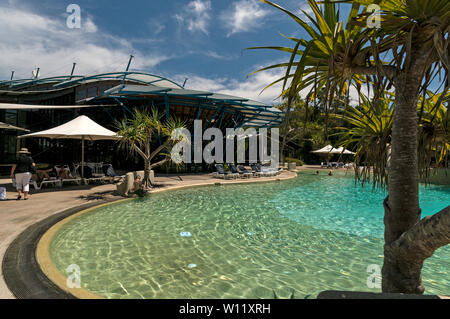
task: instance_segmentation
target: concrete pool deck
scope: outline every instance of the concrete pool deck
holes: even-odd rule
[[[122,197],[115,193],[116,187],[114,184],[77,186],[65,186],[62,188],[51,188],[31,191],[30,199],[17,201],[16,198],[17,194],[12,187],[10,179],[0,179],[0,186],[7,187],[7,201],[0,201],[0,260],[3,261],[5,252],[14,239],[30,226],[62,211],[89,203],[96,203],[100,204],[108,200],[118,199]],[[296,172],[283,171],[280,175],[273,177],[267,177],[233,180],[225,180],[216,178],[209,174],[186,174],[180,175],[181,179],[176,175],[166,175],[156,176],[156,181],[157,187],[151,192],[158,192],[167,190],[206,185],[213,185],[217,183],[224,184],[230,184],[254,182],[264,182],[291,179],[296,177]],[[6,285],[1,268],[0,269],[0,299],[11,299],[15,298]],[[315,169],[315,167],[308,166],[301,169]]]

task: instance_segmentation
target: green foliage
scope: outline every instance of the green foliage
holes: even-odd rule
[[[289,16],[308,37],[302,38],[284,37],[292,41],[292,47],[263,46],[248,49],[266,49],[287,52],[290,56],[286,62],[262,68],[256,72],[272,69],[283,69],[286,73],[266,87],[283,82],[282,95],[286,100],[286,127],[280,134],[287,137],[287,153],[307,159],[307,154],[295,151],[305,147],[304,142],[308,137],[313,147],[324,146],[329,139],[331,145],[340,142],[357,151],[357,161],[376,167],[372,172],[374,185],[384,183],[387,151],[392,127],[394,96],[385,93],[392,87],[406,86],[408,75],[402,73],[411,61],[412,41],[422,37],[429,48],[422,85],[414,94],[423,94],[419,115],[419,171],[422,177],[428,175],[430,164],[447,165],[449,145],[448,126],[448,111],[443,104],[448,98],[449,42],[450,2],[439,0],[392,0],[368,1],[364,0],[346,1],[323,1],[307,0],[311,14],[303,12],[307,19],[302,19],[292,12],[268,0],[261,0]],[[372,12],[367,12],[367,7],[375,2],[381,6],[381,28],[367,28],[367,21]],[[362,100],[359,107],[350,106],[350,89],[353,85]],[[314,141],[316,134],[308,122],[325,130],[322,141]],[[346,21],[341,21],[340,3],[348,4],[350,10]],[[297,106],[299,93],[307,94],[302,107]],[[433,81],[439,84],[436,92],[430,93],[427,89]],[[310,110],[324,114],[323,119],[311,118]],[[370,101],[362,97],[361,90],[365,86],[369,91]],[[358,176],[364,180],[372,177],[368,170]],[[328,135],[328,128],[334,128],[341,133]]]
[[[387,97],[383,98],[374,103],[362,95],[362,102],[359,106],[347,108],[340,114],[333,115],[334,118],[342,119],[348,126],[336,127],[337,133],[334,133],[341,139],[339,144],[356,152],[355,161],[358,165],[365,164],[362,170],[356,170],[357,177],[363,180],[370,180],[373,175],[373,185],[384,185],[387,177],[386,172],[388,153],[391,136],[393,118],[392,97]]]
[[[356,152],[355,159],[357,166],[364,165],[363,170],[356,170],[357,177],[364,181],[373,179],[374,185],[385,185],[386,179],[386,170],[392,132],[393,112],[395,103],[393,94],[387,94],[386,97],[378,99],[376,103],[361,94],[362,103],[356,107],[344,108],[340,114],[331,115],[335,118],[343,120],[346,125],[334,127],[335,136],[339,137],[338,144]],[[434,94],[428,91],[429,97],[421,98],[417,106],[419,121],[419,146],[418,151],[419,165],[424,177],[432,164],[443,165],[448,161],[448,154],[450,150],[447,109],[440,101],[446,100],[442,94]]]
[[[294,158],[286,157],[285,160],[285,162],[291,163],[289,162],[295,162],[297,166],[303,166],[304,164],[304,162],[302,160]]]
[[[185,128],[185,123],[177,118],[170,117],[169,119],[165,119],[164,113],[160,113],[155,107],[150,112],[145,108],[142,110],[134,109],[132,118],[126,118],[115,122],[115,126],[117,130],[117,134],[121,136],[120,147],[128,149],[130,155],[139,155],[144,161],[144,168],[147,178],[144,178],[143,183],[146,188],[150,187],[149,172],[152,168],[159,166],[166,162],[171,160],[170,153],[171,146],[185,137],[178,135],[172,138],[172,132],[177,129]],[[152,164],[152,159],[158,156],[163,157],[157,162]],[[151,146],[158,145],[153,149]]]

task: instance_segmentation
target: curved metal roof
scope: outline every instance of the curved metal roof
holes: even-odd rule
[[[174,89],[166,87],[161,87],[153,85],[124,85],[122,84],[105,91],[103,97],[123,98],[132,97],[140,97],[151,95],[183,97],[193,97],[207,101],[211,101],[221,106],[225,106],[228,108],[235,109],[244,115],[244,126],[275,126],[281,124],[285,114],[280,110],[263,103],[249,99],[230,95],[187,89]]]
[[[128,72],[117,72],[98,74],[86,76],[79,78],[60,82],[54,85],[56,87],[62,87],[74,85],[74,84],[87,83],[100,80],[120,80],[131,81],[147,85],[152,85],[164,87],[175,88],[183,88],[180,85],[166,78],[157,75],[141,72],[130,71]]]
[[[105,91],[98,96],[90,98],[84,101],[79,101],[76,103],[83,103],[107,97],[118,98],[129,98],[133,97],[144,98],[150,95],[169,96],[177,98],[195,98],[207,103],[211,103],[214,108],[219,109],[228,108],[240,113],[244,118],[241,125],[248,126],[275,126],[281,124],[284,117],[283,112],[266,104],[253,100],[241,97],[226,94],[187,89],[184,88],[175,82],[164,77],[144,72],[128,71],[130,72],[114,72],[82,76],[78,75],[68,76],[59,76],[35,79],[0,81],[0,95],[19,95],[24,94],[52,92],[84,84],[111,80],[123,82],[122,84]]]
[[[174,88],[181,88],[183,87],[169,79],[157,75],[141,72],[130,71],[128,72],[114,72],[90,75],[83,76],[79,75],[67,76],[59,76],[34,79],[24,79],[0,81],[0,87],[7,87],[10,89],[21,89],[38,85],[47,84],[53,84],[53,87],[58,88],[66,87],[79,84],[91,83],[92,82],[110,80],[121,80],[130,81],[146,85],[152,84],[153,85]]]

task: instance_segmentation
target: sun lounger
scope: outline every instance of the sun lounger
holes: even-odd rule
[[[39,190],[41,189],[43,185],[51,185],[59,187],[62,187],[62,183],[61,180],[57,179],[43,179],[39,184],[35,181],[30,181],[30,185],[33,185],[35,189]]]
[[[264,167],[261,165],[257,163],[255,165],[259,171],[263,173],[263,175],[269,177],[274,176],[278,174],[278,170],[275,170],[275,168],[268,167]]]
[[[62,167],[58,165],[54,167],[56,171],[58,176],[61,169],[64,169],[68,171],[68,175],[72,177],[73,178],[59,178],[62,184],[67,183],[76,183],[77,185],[81,185],[81,178],[79,177],[73,177],[73,176],[68,165],[65,165]]]
[[[238,165],[239,173],[242,174],[243,174],[243,176],[248,178],[253,177],[253,173],[245,168],[243,165]]]
[[[103,184],[104,182],[105,184],[106,178],[103,174],[102,176],[94,176],[89,178],[85,178],[86,184],[89,184],[91,182],[99,182]]]
[[[239,174],[239,177],[244,178],[248,178],[252,176],[253,176],[253,174],[248,172],[246,173],[243,172],[238,170],[235,166],[234,164],[230,163],[228,166],[233,174]]]
[[[40,182],[38,182],[34,180],[30,180],[29,184],[35,188],[33,189],[39,190],[45,185],[51,185],[55,186],[62,187],[62,183],[60,179],[45,179]],[[16,187],[15,179],[13,179],[12,182],[12,186],[15,187]]]
[[[216,170],[217,168],[216,177],[220,178],[227,179],[227,176],[229,176],[232,178],[237,178],[239,177],[239,173],[226,172],[223,165],[221,164],[216,164]]]
[[[249,164],[252,170],[253,176],[257,177],[264,176],[264,174],[261,170],[256,164],[257,163],[251,163]]]

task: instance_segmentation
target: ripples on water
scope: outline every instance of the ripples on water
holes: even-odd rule
[[[335,176],[315,176],[303,172],[295,180],[270,183],[204,187],[154,194],[146,199],[138,199],[96,209],[68,223],[58,232],[51,245],[51,255],[56,265],[63,273],[69,264],[77,264],[81,267],[82,286],[97,294],[109,298],[273,298],[275,292],[278,297],[289,298],[293,292],[296,298],[315,297],[320,291],[332,289],[345,290],[378,291],[367,287],[367,267],[371,264],[383,265],[383,212],[382,201],[386,194],[382,191],[372,191],[370,186],[362,189],[350,178]],[[450,260],[450,246],[439,249],[424,265],[423,275],[426,293],[450,294],[449,264]],[[420,200],[424,215],[432,214],[447,206],[450,201],[450,189],[435,186],[420,189]]]

